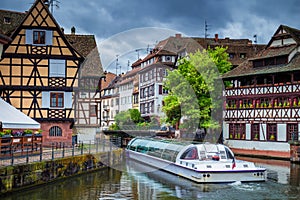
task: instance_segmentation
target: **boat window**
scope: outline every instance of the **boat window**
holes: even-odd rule
[[[230,150],[229,149],[225,147],[226,155],[227,155],[227,159],[233,159],[234,157]]]
[[[180,159],[191,159],[189,160],[195,159],[199,159],[199,158],[198,154],[197,149],[196,147],[191,147],[193,148],[189,148],[181,155]]]

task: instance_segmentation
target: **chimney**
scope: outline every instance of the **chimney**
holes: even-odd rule
[[[215,34],[215,42],[218,42],[218,34]]]
[[[64,28],[62,26],[61,29],[62,33],[64,33]]]
[[[181,38],[181,34],[175,34],[176,39],[177,38]]]
[[[49,1],[47,0],[43,0],[44,3],[47,8],[49,9]]]
[[[75,30],[76,30],[74,26],[71,28],[71,34],[74,35],[75,35]]]

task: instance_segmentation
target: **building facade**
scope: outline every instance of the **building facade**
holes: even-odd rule
[[[1,11],[0,16],[5,19],[1,22],[1,31],[7,36],[11,38],[10,42],[4,45],[2,58],[0,61],[0,96],[6,101],[27,115],[40,123],[43,134],[44,144],[60,143],[64,142],[67,146],[72,143],[72,135],[76,117],[81,118],[76,115],[75,103],[79,97],[78,86],[79,70],[85,59],[81,46],[78,42],[78,37],[73,34],[68,38],[49,11],[48,6],[43,0],[36,0],[28,12],[22,13],[7,11]],[[76,45],[80,51],[74,48]],[[89,50],[94,49],[90,45]],[[84,78],[84,75],[80,77]]]
[[[260,155],[290,158],[290,152],[289,141],[294,139],[298,141],[300,124],[299,122],[300,108],[300,87],[299,83],[300,79],[300,53],[299,48],[300,42],[299,38],[300,30],[295,29],[284,25],[280,25],[265,48],[254,57],[241,64],[237,67],[223,76],[223,80],[229,82],[230,86],[225,89],[224,94],[226,101],[224,104],[225,109],[224,113],[223,136],[226,143],[238,152],[249,152]]]

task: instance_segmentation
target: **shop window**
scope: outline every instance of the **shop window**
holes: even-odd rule
[[[252,124],[251,127],[251,139],[254,140],[260,140],[260,137],[259,124]]]
[[[270,141],[277,141],[277,124],[267,124],[267,140]]]
[[[287,141],[291,140],[298,141],[298,133],[299,135],[298,130],[298,124],[287,124]]]
[[[62,136],[62,129],[61,128],[57,126],[54,126],[50,128],[49,132],[49,136],[57,137],[58,136]]]
[[[245,140],[245,124],[229,124],[229,139]]]

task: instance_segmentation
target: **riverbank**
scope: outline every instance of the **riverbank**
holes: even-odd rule
[[[120,164],[123,160],[123,149],[117,149],[107,152],[103,152],[73,156],[44,161],[28,163],[10,166],[5,166],[0,168],[0,196],[17,191],[26,189],[34,187],[64,179],[86,173],[106,168],[109,166],[114,166]]]

